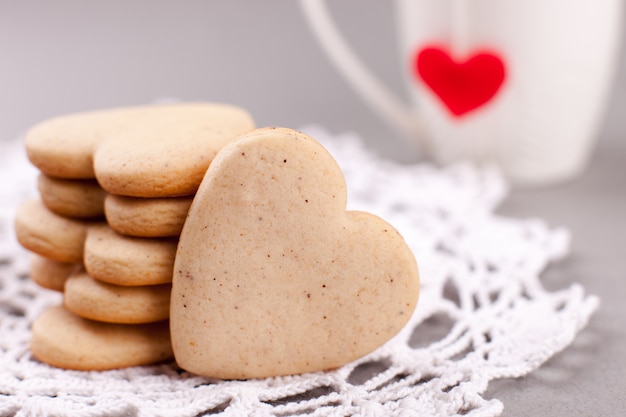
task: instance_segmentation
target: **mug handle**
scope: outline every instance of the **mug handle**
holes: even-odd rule
[[[424,147],[421,124],[418,115],[394,96],[369,70],[350,47],[332,20],[326,4],[323,0],[300,0],[301,9],[313,33],[329,58],[352,87],[397,131],[413,145],[420,145]]]

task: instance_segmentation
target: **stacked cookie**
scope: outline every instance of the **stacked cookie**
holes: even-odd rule
[[[43,361],[63,368],[95,370],[147,364],[172,358],[168,319],[172,276],[178,238],[194,195],[212,159],[225,144],[255,127],[251,117],[243,109],[219,104],[180,104],[121,109],[64,116],[41,123],[29,132],[25,140],[28,158],[41,172],[38,183],[41,199],[22,204],[18,211],[15,224],[18,241],[33,254],[31,276],[40,286],[64,292],[63,305],[50,309],[34,322],[31,346],[34,355]]]

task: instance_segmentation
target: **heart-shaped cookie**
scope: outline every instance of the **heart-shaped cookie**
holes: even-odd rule
[[[221,150],[210,166],[193,201],[180,238],[175,262],[170,315],[173,346],[177,362],[184,369],[204,376],[226,379],[239,379],[274,376],[333,369],[354,360],[376,349],[392,337],[406,324],[415,308],[419,291],[418,271],[414,256],[399,233],[385,221],[371,214],[346,210],[347,192],[343,174],[333,158],[319,143],[302,133],[282,128],[266,128],[245,134]]]
[[[33,127],[24,138],[28,159],[44,173],[52,177],[70,179],[96,179],[104,190],[113,194],[138,197],[165,197],[193,195],[212,159],[224,145],[241,134],[254,129],[254,121],[247,111],[239,107],[216,103],[180,103],[174,104],[113,109],[75,114],[52,118]]]
[[[476,52],[462,61],[453,59],[445,49],[436,47],[426,47],[418,52],[415,56],[414,67],[416,77],[422,80],[445,105],[455,117],[459,117],[488,103],[500,89],[505,79],[506,71],[503,59],[494,52]]]

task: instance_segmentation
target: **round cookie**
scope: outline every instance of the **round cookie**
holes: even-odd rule
[[[93,279],[86,272],[82,271],[71,275],[65,284],[64,299],[64,306],[71,312],[84,318],[111,323],[132,324],[147,323],[165,320],[169,318],[169,307],[171,284],[132,287],[109,284]]]
[[[138,286],[171,283],[174,260],[176,253],[177,240],[164,238],[160,239],[140,238],[120,235],[106,225],[100,225],[89,228],[84,249],[84,265],[89,275],[95,279],[112,284],[124,286]]]
[[[167,198],[141,198],[127,197],[110,194],[105,198],[105,211],[107,221],[111,228],[117,232],[126,235],[142,237],[170,237],[180,235],[185,219],[193,198],[189,197]]]
[[[15,219],[15,229],[18,242],[27,249],[48,259],[61,262],[72,263],[82,262],[84,244],[88,227],[96,223],[59,216],[47,209],[41,200],[32,200],[24,203],[18,208]]]
[[[221,148],[240,135],[254,129],[254,122],[246,110],[230,105],[210,103],[183,103],[168,105],[158,105],[87,113],[58,117],[41,123],[30,130],[24,139],[29,160],[47,175],[63,178],[96,178],[104,189],[113,194],[140,197],[167,197],[191,195],[195,193],[211,161]]]
[[[31,350],[34,356],[41,361],[60,368],[79,370],[107,370],[125,367],[147,365],[172,359],[173,356],[169,332],[168,321],[136,325],[104,323],[85,319],[73,314],[61,306],[50,308],[34,321],[32,329]]]
[[[66,281],[73,272],[81,266],[77,263],[68,263],[55,261],[48,259],[36,254],[32,254],[30,262],[30,273],[31,279],[41,287],[62,292]]]
[[[78,218],[87,218],[100,217],[104,215],[104,201],[106,193],[95,180],[70,180],[51,177],[41,173],[38,179],[38,187],[41,198],[46,207],[53,212],[62,216]]]

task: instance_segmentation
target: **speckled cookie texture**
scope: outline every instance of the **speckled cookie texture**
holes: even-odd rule
[[[346,211],[347,193],[342,172],[327,151],[311,137],[289,129],[267,129],[251,131],[224,148],[211,164],[193,201],[181,235],[175,260],[170,315],[173,348],[177,362],[186,370],[209,377],[229,379],[255,378],[327,370],[341,366],[374,350],[399,332],[414,311],[419,293],[418,269],[414,256],[399,233],[385,221],[369,213]]]
[[[224,104],[204,103],[182,103],[169,105],[159,105],[108,110],[62,116],[45,121],[32,128],[25,137],[26,150],[30,161],[44,173],[52,177],[78,179],[95,178],[106,191],[113,194],[140,197],[163,197],[193,195],[212,159],[222,147],[239,135],[253,129],[255,124],[249,114],[241,108]]]
[[[80,370],[106,370],[124,367],[146,365],[171,359],[173,355],[171,347],[168,321],[137,325],[118,324],[106,323],[84,319],[68,311],[62,305],[48,309],[34,321],[30,346],[34,356],[44,362],[62,368]]]

